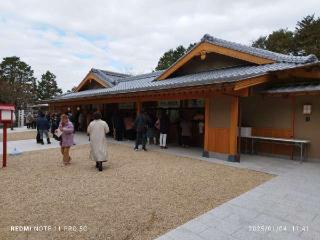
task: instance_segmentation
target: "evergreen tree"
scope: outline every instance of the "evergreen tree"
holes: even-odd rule
[[[294,32],[285,29],[281,29],[273,32],[267,36],[260,36],[257,40],[253,42],[252,46],[277,52],[287,54],[293,54],[304,55],[315,54],[320,59],[320,18],[317,18],[313,15],[309,15],[298,21]]]
[[[0,103],[12,103],[11,99],[10,88],[9,83],[6,81],[1,77],[0,80]]]
[[[315,19],[314,15],[308,15],[300,21],[297,24],[295,31],[295,39],[299,52],[299,54],[306,55],[311,54],[315,54],[319,59],[320,57],[320,17],[316,19]]]
[[[14,56],[4,58],[0,65],[0,75],[1,85],[0,92],[1,100],[6,102],[15,104],[17,108],[23,108],[27,106],[27,104],[32,104],[36,99],[36,79],[33,74],[34,73],[30,66],[25,63],[26,62],[21,61],[19,57]]]
[[[46,72],[46,73],[42,75],[41,79],[42,80],[38,82],[37,95],[38,99],[41,100],[49,99],[59,94],[62,94],[62,90],[59,88],[58,87],[56,80],[56,76],[52,73],[49,71]]]
[[[164,53],[160,59],[159,59],[157,67],[155,69],[156,71],[161,70],[167,69],[168,68],[174,63],[187,52],[192,49],[195,45],[195,43],[189,45],[188,48],[185,48],[185,47],[181,45],[176,48],[175,50],[171,49]]]
[[[293,54],[296,52],[294,38],[294,33],[291,31],[284,29],[279,29],[281,30],[274,31],[270,34],[267,36],[263,36],[259,37],[256,41],[254,41],[252,45],[259,48],[265,49],[276,52],[286,54]]]

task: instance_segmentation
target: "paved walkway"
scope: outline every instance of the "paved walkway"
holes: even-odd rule
[[[190,157],[221,164],[276,174],[277,176],[271,180],[239,196],[169,232],[156,239],[159,240],[252,240],[276,240],[280,239],[297,240],[316,240],[320,239],[320,163],[306,162],[302,164],[298,162],[289,160],[247,155],[243,155],[241,159],[241,163],[233,163],[211,158],[201,158],[201,149],[184,149],[177,147],[171,147],[165,150],[161,150],[158,146],[151,146],[147,147],[154,151],[164,151],[174,155]],[[58,142],[54,140],[52,145],[40,145],[35,143],[35,140],[30,140],[13,141],[8,143],[9,152],[16,146],[22,151],[28,151],[39,150],[49,148],[59,147]],[[88,137],[84,134],[75,134],[75,140],[77,144],[84,144],[88,143]],[[133,147],[133,142],[129,141],[119,142],[109,139],[109,142],[128,145]],[[0,144],[0,151],[2,152],[2,144]]]
[[[44,145],[38,144],[37,144],[35,139],[31,139],[14,141],[8,141],[7,148],[7,150],[9,154],[13,152],[14,148],[15,148],[20,152],[26,152],[30,151],[43,150],[51,148],[55,148],[60,147],[59,142],[52,138],[51,139],[51,144],[47,144],[45,139],[44,141],[45,143]],[[89,143],[88,138],[85,134],[75,134],[75,136],[74,140],[76,144],[76,145],[87,144]],[[2,155],[2,146],[3,148],[2,142],[0,142],[0,155]]]
[[[270,166],[269,172],[273,172],[275,167],[280,167],[279,175],[273,179],[230,201],[200,216],[177,228],[158,238],[157,240],[221,240],[261,240],[275,240],[282,239],[295,240],[302,239],[307,240],[312,239],[316,240],[320,239],[320,164],[316,163],[290,164],[289,160],[282,160],[274,166],[273,165],[278,159],[270,161],[270,159],[255,156],[257,161],[261,161],[262,166],[261,169],[266,169]],[[250,157],[242,163],[249,166]]]
[[[15,127],[12,131],[10,127],[8,128],[7,129],[7,133],[11,133],[22,132],[32,131],[36,131],[36,129],[29,129],[25,126],[23,127]],[[1,128],[0,133],[1,136],[3,132],[3,131]]]
[[[195,148],[186,149],[179,147],[171,147],[163,151],[157,146],[152,145],[147,148],[153,151],[160,151],[180,156],[189,157],[220,164],[259,171],[277,175],[275,178],[204,214],[173,230],[156,239],[159,240],[273,240],[320,240],[320,163],[305,162],[301,164],[300,162],[290,160],[253,155],[242,155],[241,159],[241,163],[234,163],[212,158],[206,158],[200,157],[203,150]],[[117,142],[110,139],[109,141],[120,144],[125,144],[133,147],[133,142],[129,141]]]

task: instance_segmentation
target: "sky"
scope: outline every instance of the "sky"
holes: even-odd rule
[[[155,68],[159,59],[164,52],[181,44],[187,46],[191,43],[198,42],[204,34],[208,33],[213,36],[232,41],[249,45],[260,36],[268,34],[275,30],[282,28],[294,30],[296,23],[308,14],[313,14],[320,17],[320,0],[262,0],[240,0],[236,1],[226,0],[133,0],[129,1],[105,0],[16,0],[6,1],[2,0],[0,4],[0,57],[17,56],[31,66],[38,80],[48,70],[56,74],[59,87],[66,91],[79,84],[91,68],[96,68],[124,73],[137,74],[149,72]]]

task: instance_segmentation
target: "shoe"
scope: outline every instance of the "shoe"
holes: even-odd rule
[[[144,147],[143,150],[146,151],[148,150]]]
[[[134,148],[134,151],[138,151],[138,148]]]
[[[51,144],[49,137],[47,140],[47,144]]]
[[[165,146],[162,148],[166,149],[169,147]]]
[[[100,167],[99,166],[98,162],[96,162],[96,168]]]
[[[101,171],[103,170],[102,163],[103,162],[98,162],[98,170]]]

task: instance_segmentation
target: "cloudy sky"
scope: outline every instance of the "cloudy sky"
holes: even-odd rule
[[[306,15],[314,13],[320,17],[320,0],[270,0],[266,1],[250,0],[235,1],[227,0],[160,0],[156,1],[140,0],[125,1],[113,0],[75,0],[71,1],[61,0],[14,0],[0,2],[0,58],[16,55],[33,67],[37,78],[48,69],[57,76],[58,85],[65,91],[78,84],[92,67],[108,70],[134,74],[152,71],[163,52],[180,44],[187,46],[190,42],[198,42],[205,33],[221,38],[246,44],[250,44],[253,40],[274,30],[281,28],[294,29],[296,22]]]

